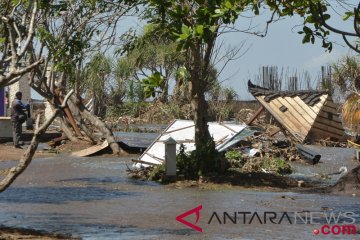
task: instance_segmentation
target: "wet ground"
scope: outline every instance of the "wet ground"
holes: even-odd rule
[[[349,171],[359,165],[359,161],[353,159],[355,155],[355,149],[349,148],[328,147],[324,147],[318,146],[312,145],[314,146],[305,146],[311,150],[312,150],[321,155],[320,163],[315,165],[301,163],[297,162],[292,162],[291,164],[295,172],[290,176],[300,180],[306,180],[304,181],[315,183],[319,185],[330,185],[336,183],[341,176],[341,174],[333,174],[339,172],[340,167],[346,167],[347,171]]]
[[[284,212],[302,212],[302,214],[309,212],[354,212],[360,215],[360,196],[341,196],[314,194],[252,191],[235,188],[223,190],[204,190],[196,188],[176,189],[150,182],[146,182],[130,179],[126,174],[127,165],[131,167],[131,158],[71,158],[59,156],[55,158],[36,159],[6,192],[0,194],[0,225],[44,230],[55,233],[69,234],[86,239],[245,239],[360,239],[360,235],[341,235],[315,236],[313,230],[321,227],[325,222],[325,218],[317,219],[321,224],[291,224],[285,220],[282,224],[261,223],[257,220],[244,224],[239,219],[236,224],[228,220],[225,225],[222,218],[225,211],[230,214],[243,211],[263,213],[271,211],[279,213]],[[336,170],[346,162],[350,166],[353,162],[349,160],[346,154],[353,155],[350,152],[339,154],[339,149],[322,149],[327,157],[323,157],[323,163],[311,167],[319,173],[327,173]],[[203,205],[197,225],[203,229],[203,233],[197,232],[174,220],[176,216],[199,205]],[[310,177],[309,165],[300,164],[298,168],[302,173],[297,176]],[[214,220],[208,224],[213,211],[219,213],[221,224]],[[0,168],[11,166],[14,162],[0,162]],[[356,217],[356,225],[360,231],[360,217]],[[194,223],[196,218],[192,215],[187,219]],[[335,152],[343,158],[332,158]]]

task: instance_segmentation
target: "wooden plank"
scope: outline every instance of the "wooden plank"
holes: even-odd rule
[[[330,98],[329,95],[325,94],[327,95],[322,95],[324,96],[320,97],[321,101],[314,105],[312,108],[316,109],[317,112],[315,113],[317,114],[321,111],[327,99]]]
[[[289,111],[289,110],[281,114],[285,115],[283,116],[287,115],[294,126],[296,126],[296,131],[299,132],[299,131],[305,136],[307,135],[311,127],[312,126],[305,121],[306,120],[301,121],[300,119],[302,119],[300,115],[294,110],[290,104],[287,104],[287,107],[292,109],[292,111]],[[276,107],[276,110],[280,112],[279,108],[283,105],[280,101],[280,98],[276,98],[278,99],[272,101]],[[306,125],[306,126],[303,125],[307,124]]]
[[[310,130],[312,123],[313,125],[314,119],[301,107],[300,107],[296,101],[289,97],[286,97],[280,101],[283,103],[286,103],[292,107],[290,108],[288,107],[289,111],[290,109],[294,109],[292,110],[300,115],[299,121],[301,118],[309,124],[308,130]],[[286,106],[288,105],[283,104]]]
[[[307,136],[300,132],[299,131],[298,127],[294,125],[289,117],[287,116],[283,113],[278,110],[277,109],[281,106],[277,107],[272,101],[269,103],[265,102],[263,98],[265,97],[261,96],[256,98],[258,99],[258,101],[262,104],[279,123],[284,126],[286,130],[290,132],[295,138],[301,141],[303,141],[305,138]]]
[[[263,105],[261,105],[261,106],[255,113],[251,118],[246,124],[249,125],[251,125],[258,117],[265,109]]]
[[[344,131],[343,127],[341,123],[330,120],[326,118],[324,118],[319,116],[316,120],[315,122],[317,122],[328,126],[331,127]]]
[[[320,110],[316,106],[315,104],[313,107],[312,107],[304,103],[302,99],[300,97],[296,96],[295,98],[294,96],[294,99],[297,103],[299,105],[306,111],[309,112],[309,113],[313,118],[317,118],[316,117]],[[310,112],[311,111],[313,112]]]
[[[296,103],[297,106],[305,111],[313,120],[314,121],[316,119],[317,115],[312,108],[311,108],[307,105],[298,97],[294,97],[293,99],[294,103]]]
[[[341,123],[342,125],[342,123],[339,117],[339,114],[333,114],[333,121],[337,123]],[[318,116],[319,117],[326,119],[328,119],[328,115],[327,112],[321,111]]]
[[[321,101],[319,102],[313,106],[306,105],[317,115],[318,113],[319,115],[320,110],[321,111],[324,104],[328,96],[327,94],[321,97],[320,98]]]
[[[159,161],[163,161],[162,162],[166,160],[161,158],[160,158],[154,155],[147,152],[145,154]]]
[[[330,112],[334,114],[338,114],[339,113],[336,109],[328,107],[329,106],[323,106],[322,111],[326,112]]]
[[[319,122],[315,122],[313,126],[324,131],[326,131],[330,133],[335,133],[333,134],[342,135],[340,136],[344,135],[344,131],[340,130],[336,128],[331,127],[320,123]]]
[[[360,145],[356,143],[351,141],[352,140],[347,140],[348,143],[356,148],[360,148]]]
[[[293,133],[294,132],[296,128],[293,129],[293,126],[289,126],[286,122],[285,123],[282,119],[278,114],[279,113],[274,112],[267,102],[264,101],[262,96],[258,97],[257,98],[257,99],[266,109],[277,121],[280,124],[284,126],[286,130],[287,130],[291,133]]]
[[[310,132],[310,133],[313,137],[315,139],[323,139],[328,137],[332,137],[335,138],[340,139],[344,137],[344,135],[334,134],[336,133],[331,133],[327,131],[325,131],[321,129],[319,129],[315,127],[313,127]]]
[[[280,129],[282,128],[278,128],[276,129],[268,135],[271,137],[273,137],[273,136],[283,130]]]
[[[85,157],[96,153],[108,147],[109,145],[106,139],[101,145],[97,145],[89,147],[90,148],[85,149],[75,152],[71,153],[71,156],[80,157]]]
[[[324,105],[329,106],[327,107],[334,108],[336,110],[337,110],[341,107],[340,106],[339,104],[335,104],[330,97],[329,100],[328,98]]]

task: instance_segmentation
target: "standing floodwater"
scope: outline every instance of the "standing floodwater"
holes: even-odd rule
[[[177,189],[152,182],[146,182],[129,179],[126,173],[127,165],[131,166],[131,158],[81,158],[55,157],[57,158],[35,160],[27,170],[16,181],[8,190],[0,194],[0,224],[5,226],[30,228],[57,233],[71,234],[84,239],[315,239],[313,225],[275,224],[260,224],[257,220],[250,224],[235,224],[231,223],[221,224],[214,222],[208,224],[209,217],[213,211],[221,212],[248,211],[262,213],[266,211],[280,212],[287,211],[305,212],[310,211],[351,211],[360,212],[359,197],[330,196],[315,194],[307,194],[247,191],[235,188],[228,190],[203,190],[196,188]],[[203,206],[198,224],[203,228],[203,233],[197,232],[181,224],[175,220],[176,216],[199,205]],[[336,239],[354,239],[354,237],[341,236]],[[195,222],[195,216],[190,216],[188,221]],[[5,162],[0,164],[7,165],[11,162]]]

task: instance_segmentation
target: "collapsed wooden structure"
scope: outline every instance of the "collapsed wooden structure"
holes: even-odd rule
[[[344,129],[337,110],[337,106],[332,100],[331,96],[328,92],[322,91],[305,90],[297,91],[281,91],[269,90],[255,85],[248,81],[248,90],[259,102],[262,106],[262,108],[267,110],[283,128],[287,130],[294,138],[300,142],[303,142],[309,140],[317,140],[330,138],[331,140],[338,141],[344,139]]]

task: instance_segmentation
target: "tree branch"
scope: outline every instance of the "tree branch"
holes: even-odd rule
[[[6,176],[0,183],[0,192],[5,191],[16,179],[30,164],[35,153],[37,149],[39,141],[39,137],[44,133],[49,126],[54,120],[60,112],[62,108],[66,106],[68,100],[74,91],[72,89],[66,96],[64,101],[62,105],[54,110],[51,116],[46,122],[39,126],[40,119],[40,115],[37,116],[35,127],[34,135],[32,139],[31,143],[24,153],[19,162],[17,166],[10,168]]]

